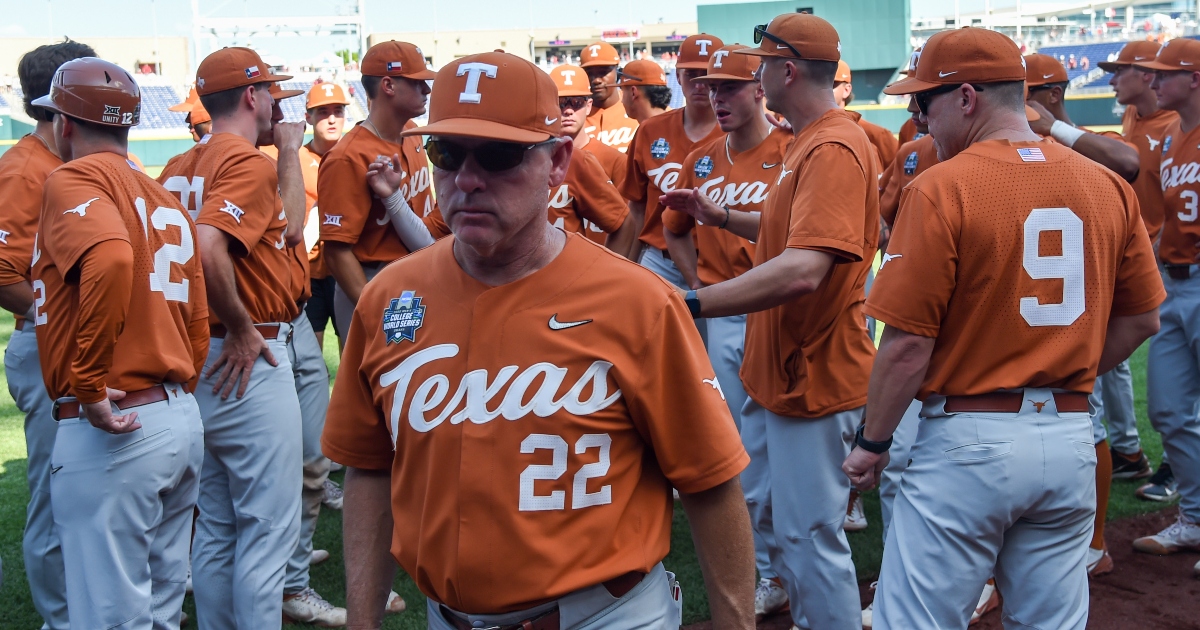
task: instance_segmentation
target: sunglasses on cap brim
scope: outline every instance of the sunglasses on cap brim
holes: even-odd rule
[[[803,55],[792,45],[778,36],[772,34],[767,31],[769,24],[758,25],[754,29],[754,43],[759,45],[764,38],[777,44],[777,45],[786,47],[797,59],[804,59]]]
[[[468,156],[473,156],[475,161],[483,170],[494,173],[509,170],[521,164],[528,151],[537,147],[558,143],[558,138],[553,138],[532,144],[497,141],[487,142],[473,148],[469,148],[452,140],[430,137],[425,144],[426,153],[431,163],[438,169],[449,171],[458,171],[465,162]]]
[[[928,115],[928,107],[933,97],[939,95],[951,92],[957,90],[963,85],[970,85],[977,92],[985,91],[983,87],[977,84],[949,84],[934,89],[916,93],[913,96],[921,114]]]

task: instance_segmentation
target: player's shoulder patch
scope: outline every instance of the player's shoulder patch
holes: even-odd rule
[[[1023,162],[1046,162],[1045,156],[1040,148],[1034,147],[1030,148],[1018,148],[1017,151],[1018,155]]]
[[[711,157],[706,155],[696,161],[694,168],[694,174],[699,178],[707,178],[711,173],[714,167],[714,163]]]
[[[910,176],[914,175],[918,164],[918,151],[912,151],[906,158],[903,166],[905,175]]]
[[[660,137],[651,144],[650,153],[656,159],[664,159],[670,154],[670,144],[664,137]]]
[[[1163,149],[1162,151],[1164,155],[1170,150],[1172,142],[1172,136],[1168,135],[1163,142]]]
[[[405,290],[400,297],[392,298],[384,311],[382,319],[382,328],[387,345],[394,343],[399,343],[405,340],[415,343],[416,331],[422,327],[426,310],[426,306],[422,304],[422,297],[416,296],[415,291]]]

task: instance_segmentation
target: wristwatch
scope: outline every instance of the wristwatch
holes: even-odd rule
[[[859,426],[856,432],[854,441],[856,445],[873,454],[882,454],[888,451],[893,442],[893,438],[889,436],[887,440],[882,442],[878,442],[867,440],[864,435],[865,424]]]
[[[686,293],[685,301],[693,318],[700,318],[701,308],[699,299],[698,299],[696,290],[691,290]]]

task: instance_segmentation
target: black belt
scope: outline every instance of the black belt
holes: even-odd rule
[[[1165,266],[1167,274],[1170,278],[1177,280],[1185,280],[1190,279],[1190,271],[1191,265],[1173,265],[1169,264]]]
[[[509,624],[488,626],[486,630],[560,630],[560,613],[557,606],[536,616]],[[632,571],[600,584],[609,592],[612,597],[619,599],[628,593],[644,579],[647,574],[639,571]],[[439,606],[440,610],[444,619],[458,630],[481,630],[469,622],[454,614],[444,606]]]
[[[944,406],[945,411],[955,413],[967,412],[986,413],[1020,413],[1026,394],[1017,392],[995,392],[994,393],[966,396],[947,396]],[[1088,394],[1076,392],[1053,393],[1057,411],[1061,413],[1089,412]],[[1045,402],[1034,402],[1039,414]]]

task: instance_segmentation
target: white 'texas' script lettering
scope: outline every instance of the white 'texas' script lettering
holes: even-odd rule
[[[670,192],[674,190],[679,178],[680,170],[682,165],[680,163],[668,162],[657,168],[648,170],[646,174],[651,178],[655,186],[664,192]]]
[[[726,178],[722,176],[705,182],[699,189],[701,194],[706,195],[719,206],[746,206],[764,203],[767,197],[768,185],[762,181],[737,183],[731,182],[722,184]]]

